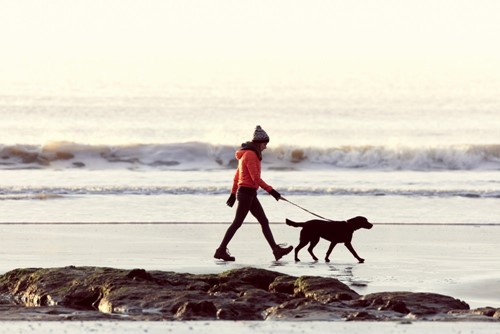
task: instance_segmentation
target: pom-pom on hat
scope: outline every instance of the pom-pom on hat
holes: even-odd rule
[[[257,125],[253,135],[253,137],[252,141],[256,143],[268,143],[270,139],[266,132],[262,129],[260,125]]]

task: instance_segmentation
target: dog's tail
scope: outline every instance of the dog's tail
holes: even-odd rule
[[[286,224],[290,226],[297,227],[301,227],[305,224],[303,223],[297,223],[292,221],[288,219],[286,219]]]

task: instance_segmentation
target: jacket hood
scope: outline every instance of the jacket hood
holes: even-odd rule
[[[262,161],[262,154],[258,147],[252,142],[245,142],[247,143],[242,143],[241,148],[240,150],[236,151],[235,155],[236,159],[240,160],[247,151],[254,151],[257,155],[260,161],[261,159]]]

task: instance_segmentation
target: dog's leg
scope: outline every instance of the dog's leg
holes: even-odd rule
[[[300,243],[296,246],[294,252],[295,250],[295,261],[298,262],[301,260],[298,257],[298,253],[303,247],[307,245],[308,241],[306,241],[300,240]]]
[[[326,262],[330,262],[329,257],[333,249],[336,245],[338,243],[334,242],[331,242],[331,243],[328,249],[326,254],[325,259]]]
[[[346,242],[345,245],[347,248],[352,254],[359,262],[359,263],[363,263],[365,260],[362,258],[360,258],[354,249],[351,243]]]
[[[316,246],[320,239],[320,237],[314,238],[316,239],[311,240],[310,245],[308,248],[308,250],[314,260],[314,261],[318,261],[318,258],[314,255],[313,250],[314,247]]]

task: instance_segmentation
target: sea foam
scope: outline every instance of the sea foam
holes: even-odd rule
[[[45,145],[0,145],[0,169],[78,168],[97,169],[149,169],[202,170],[235,168],[237,164],[234,154],[238,146],[218,145],[202,142],[194,142],[159,144],[107,145],[89,145],[77,143],[59,142]],[[264,152],[263,169],[298,170],[338,168],[342,169],[407,170],[472,170],[477,169],[500,170],[500,144],[492,145],[465,145],[422,147],[356,146],[308,147],[294,146],[284,146],[270,147]]]

